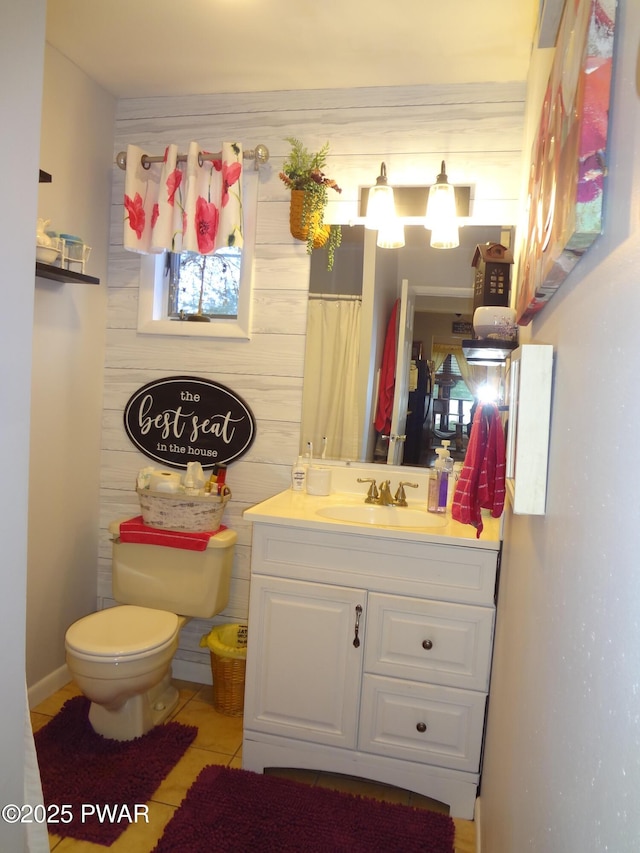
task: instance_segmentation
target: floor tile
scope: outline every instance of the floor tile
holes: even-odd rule
[[[214,764],[227,766],[232,759],[229,755],[191,747],[186,752],[177,764],[163,781],[153,795],[151,800],[174,806],[178,806],[204,767]]]
[[[31,710],[35,712],[51,716],[55,716],[60,710],[67,700],[75,696],[81,695],[81,691],[73,681],[71,681]]]
[[[199,732],[192,746],[226,754],[233,757],[242,743],[242,718],[223,715],[217,712],[211,705],[197,698],[192,700],[173,718],[178,722],[188,725],[197,726]]]
[[[467,820],[454,818],[455,830],[455,842],[454,840],[455,853],[476,853],[476,827],[474,822]]]
[[[234,768],[238,769],[242,769],[242,760],[241,756],[235,755],[230,761],[228,766]]]
[[[179,694],[179,698],[177,706],[168,719],[174,719],[178,713],[185,708],[188,703],[197,695],[202,685],[196,683],[174,679],[171,681],[177,689]]]
[[[52,720],[52,716],[39,713],[40,712],[31,711],[30,714],[32,731],[35,733],[42,728],[49,722]]]
[[[196,695],[197,699],[213,706],[213,687],[209,684],[201,685]]]

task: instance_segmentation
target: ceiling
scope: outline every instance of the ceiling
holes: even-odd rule
[[[526,78],[541,0],[403,0],[395,7],[385,0],[195,0],[47,0],[47,41],[117,98],[236,92],[520,81]],[[545,5],[558,4],[561,0],[545,0]]]

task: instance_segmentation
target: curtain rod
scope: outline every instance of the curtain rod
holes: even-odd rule
[[[361,301],[362,297],[360,294],[349,294],[321,293],[311,292],[307,295],[309,299],[319,299],[330,301]]]
[[[243,151],[243,159],[255,160],[255,169],[258,170],[261,164],[266,163],[269,159],[269,150],[265,145],[259,144],[254,149],[250,149]],[[149,169],[152,163],[158,163],[164,161],[164,155],[142,155],[141,159],[141,163],[144,169]],[[200,163],[213,160],[221,157],[223,152],[211,153],[199,152],[199,159]],[[127,157],[126,152],[119,152],[116,158],[116,162],[120,169],[125,170],[126,168]],[[187,154],[177,154],[177,162],[185,162],[187,159]]]

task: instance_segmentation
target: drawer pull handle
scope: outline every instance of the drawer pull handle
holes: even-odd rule
[[[425,639],[422,643],[422,647],[426,650],[431,650],[433,647],[433,642],[429,639]]]
[[[355,623],[354,630],[354,635],[353,646],[358,649],[360,645],[359,632],[359,624],[361,615],[363,609],[361,605],[357,605],[355,609],[356,613]]]
[[[425,733],[427,729],[427,725],[423,722],[419,722],[416,726],[417,731],[421,733]]]

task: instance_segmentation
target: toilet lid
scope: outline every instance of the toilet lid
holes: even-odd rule
[[[170,642],[178,631],[179,619],[175,613],[129,605],[121,605],[93,613],[77,621],[68,628],[66,635],[66,643],[69,648],[78,652],[98,656],[131,656],[138,655],[143,651],[151,651]]]

